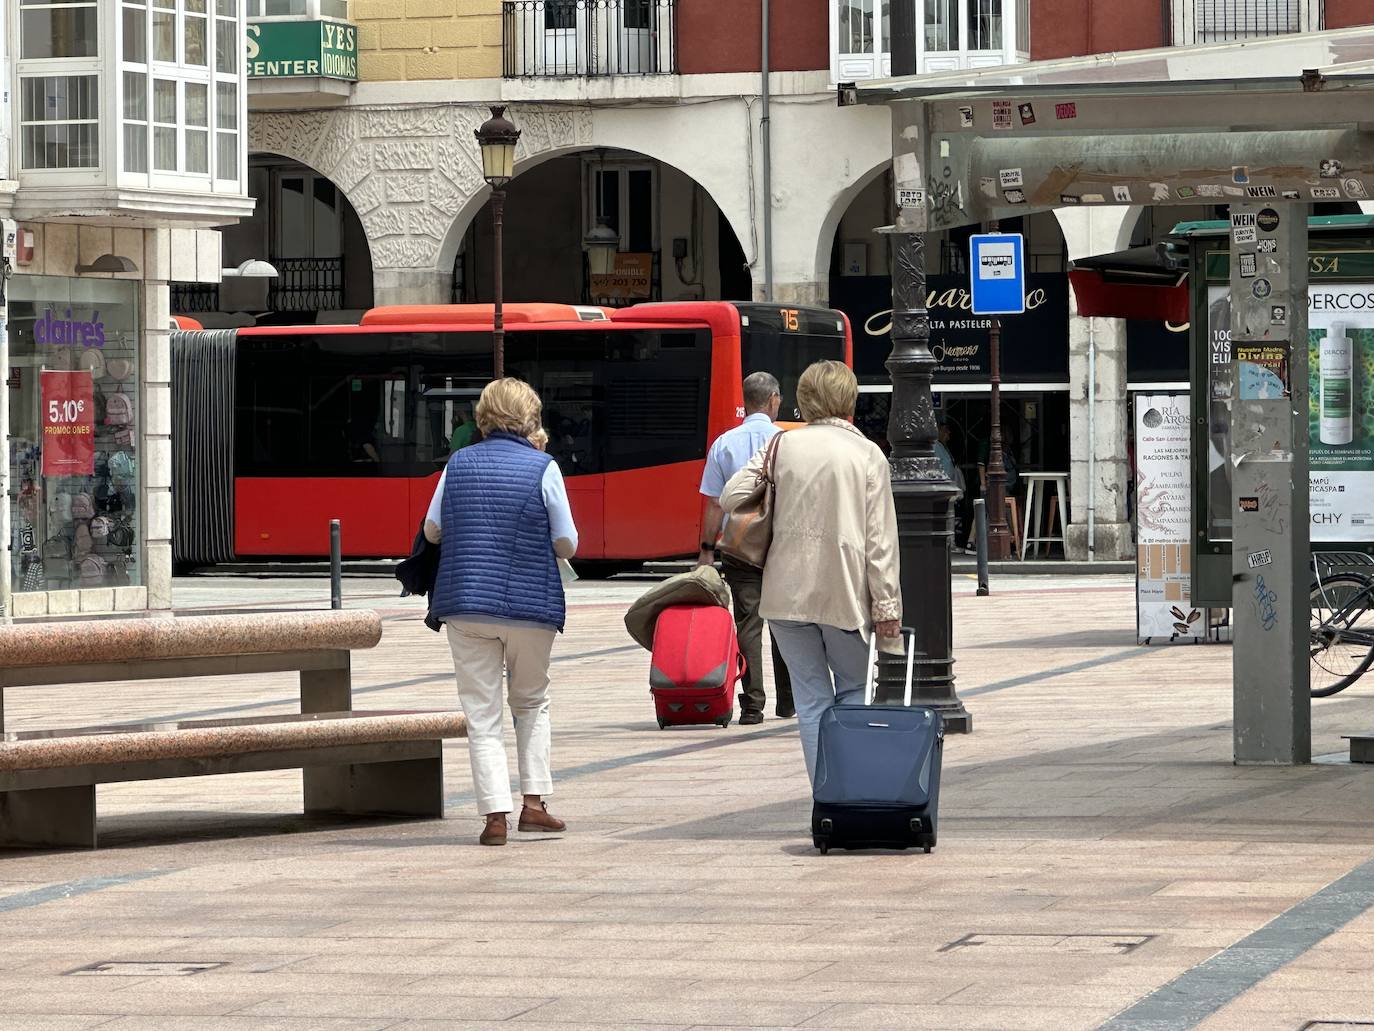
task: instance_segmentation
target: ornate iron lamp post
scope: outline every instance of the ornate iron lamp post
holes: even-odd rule
[[[503,272],[503,259],[502,255],[505,190],[514,173],[515,152],[521,131],[504,115],[505,107],[499,105],[490,107],[492,117],[474,132],[481,151],[484,178],[493,189],[492,202],[494,237],[494,305],[493,346],[494,378],[501,379],[504,375]]]

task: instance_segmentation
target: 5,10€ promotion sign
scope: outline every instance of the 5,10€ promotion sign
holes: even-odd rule
[[[94,474],[94,450],[95,418],[92,375],[89,370],[75,371],[43,371],[41,376],[42,434],[42,471],[44,476],[89,476]]]

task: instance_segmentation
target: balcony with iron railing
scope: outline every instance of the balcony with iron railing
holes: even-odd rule
[[[676,73],[676,28],[677,0],[503,0],[503,73],[506,78],[558,77],[644,76]]]
[[[1306,32],[1319,31],[1324,28],[1324,0],[1163,0],[1171,4],[1172,44],[1181,46],[1228,42]]]

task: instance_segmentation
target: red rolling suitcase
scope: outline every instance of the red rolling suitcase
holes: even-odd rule
[[[727,728],[734,716],[734,690],[744,671],[744,660],[739,650],[735,624],[731,612],[723,607],[707,605],[666,607],[657,618],[654,631],[650,679],[660,729],[673,725],[715,724]]]

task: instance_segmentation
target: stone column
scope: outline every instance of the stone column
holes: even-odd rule
[[[1134,557],[1127,503],[1130,474],[1125,450],[1130,430],[1125,323],[1121,320],[1080,316],[1071,290],[1069,327],[1070,437],[1070,510],[1065,519],[1066,555],[1071,560],[1125,561]],[[1113,252],[1127,247],[1141,208],[1117,208],[1072,208],[1056,210],[1071,259]],[[1089,390],[1089,366],[1095,367],[1094,390]],[[1092,512],[1092,542],[1089,546],[1089,508]]]
[[[452,288],[452,269],[419,268],[375,268],[374,273],[374,304],[378,306],[426,304],[446,304],[451,302]]]

